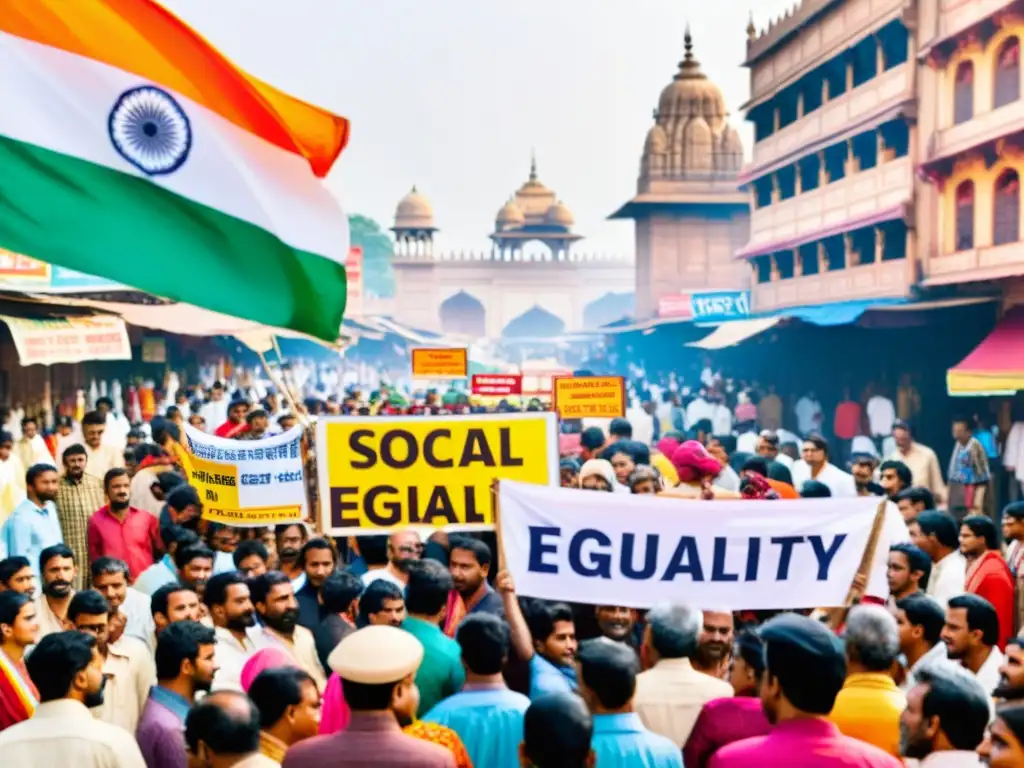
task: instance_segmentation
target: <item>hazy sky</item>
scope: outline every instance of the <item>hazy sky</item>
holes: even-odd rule
[[[792,0],[367,0],[162,0],[244,68],[277,86],[348,117],[353,125],[350,143],[328,180],[347,212],[364,213],[391,227],[395,205],[414,183],[433,202],[440,250],[484,250],[498,209],[528,175],[531,147],[536,149],[541,180],[554,189],[575,215],[583,251],[633,253],[633,224],[605,219],[634,193],[643,142],[661,89],[670,82],[682,55],[684,26],[691,23],[697,57],[706,73],[723,89],[733,119],[749,148],[751,134],[737,112],[749,93],[749,72],[740,66],[745,53],[745,30],[751,8],[758,28],[794,4]]]

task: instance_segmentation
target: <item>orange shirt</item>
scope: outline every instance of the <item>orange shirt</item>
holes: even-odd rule
[[[454,730],[441,725],[422,721],[417,721],[403,729],[404,734],[444,747],[451,752],[455,760],[456,768],[473,768],[472,763],[461,740]]]

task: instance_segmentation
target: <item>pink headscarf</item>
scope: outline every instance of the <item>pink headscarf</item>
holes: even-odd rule
[[[679,440],[673,437],[663,437],[657,442],[656,447],[658,451],[671,460],[672,457],[680,444]]]
[[[690,440],[681,444],[671,456],[672,465],[676,468],[680,482],[692,483],[697,482],[706,477],[715,477],[722,471],[722,463],[708,452],[706,448],[699,442],[694,440]]]
[[[268,647],[254,653],[244,664],[241,672],[240,679],[243,690],[248,693],[250,686],[259,674],[265,670],[283,667],[298,667],[293,658],[283,649]]]
[[[319,735],[328,735],[345,730],[349,724],[350,716],[350,710],[344,698],[342,681],[338,674],[332,672],[323,693],[320,725],[318,731]]]

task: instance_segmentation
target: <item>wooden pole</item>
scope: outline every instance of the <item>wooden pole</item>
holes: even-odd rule
[[[497,555],[497,572],[503,570],[506,566],[506,562],[503,539],[503,533],[501,521],[500,504],[500,480],[496,479],[491,482],[490,493],[492,505],[492,516],[494,521],[498,552]]]
[[[869,536],[862,558],[850,587],[843,607],[830,611],[828,623],[834,630],[843,624],[850,609],[863,598],[868,585],[881,534],[884,527],[888,500],[883,500],[878,505]]]

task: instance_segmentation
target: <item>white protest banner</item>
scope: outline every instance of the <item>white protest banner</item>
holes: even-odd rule
[[[502,480],[499,492],[500,511],[498,528],[505,564],[512,574],[519,594],[543,599],[647,609],[661,601],[684,602],[704,610],[771,610],[843,606],[864,554],[880,502],[875,498],[753,501],[749,500],[692,502],[647,495],[628,495],[547,487]],[[885,566],[889,544],[906,531],[897,511],[895,520],[886,515],[872,564],[870,584],[874,587],[879,579],[885,591]]]
[[[301,450],[302,426],[296,426],[282,434],[257,440],[238,440],[215,437],[185,425],[188,459],[187,472],[190,484],[197,489],[203,504],[203,519],[238,526],[271,525],[288,522],[298,522],[307,516],[307,499]]]

